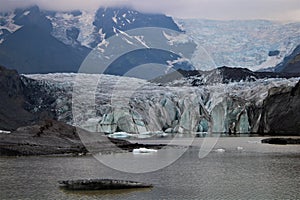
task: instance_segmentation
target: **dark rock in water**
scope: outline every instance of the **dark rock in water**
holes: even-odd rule
[[[107,190],[120,189],[141,188],[145,188],[154,187],[150,184],[149,184],[133,181],[124,180],[106,179],[85,179],[83,180],[73,180],[59,181],[62,187],[68,190]]]
[[[268,97],[264,101],[262,111],[261,119],[259,127],[259,133],[263,134],[274,135],[300,135],[300,91],[300,80],[295,87],[276,87],[269,90]]]
[[[275,144],[279,144],[283,145],[290,144],[300,144],[300,138],[268,138],[264,139],[261,141],[262,143]]]

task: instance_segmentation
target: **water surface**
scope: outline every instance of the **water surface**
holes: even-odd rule
[[[199,145],[203,139],[198,139],[183,156],[171,165],[155,172],[138,174],[125,173],[107,167],[91,156],[78,157],[44,156],[20,157],[0,157],[0,189],[0,200],[11,199],[300,199],[300,145],[271,145],[258,143],[261,138],[245,137],[238,138],[219,138],[218,142],[211,153],[203,159],[198,159]],[[70,192],[60,189],[57,180],[80,179],[82,178],[109,178],[133,180],[154,184],[153,189],[129,190],[103,191],[79,192]],[[224,148],[226,152],[222,153],[215,152],[219,148]],[[244,148],[238,151],[238,146]]]

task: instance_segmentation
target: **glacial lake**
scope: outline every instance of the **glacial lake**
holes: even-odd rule
[[[104,165],[92,156],[81,156],[77,157],[67,156],[41,156],[19,157],[0,157],[0,199],[54,199],[58,200],[73,199],[300,199],[300,145],[272,145],[260,143],[261,137],[223,137],[218,139],[217,143],[209,154],[203,158],[198,157],[200,144],[205,139],[197,137],[191,147],[178,159],[170,165],[159,170],[151,172],[138,174],[121,172],[110,168]],[[107,178],[131,180],[154,184],[154,188],[146,189],[117,190],[111,191],[71,192],[59,188],[58,180],[79,179],[85,178]],[[160,162],[161,157],[157,156],[157,162]],[[217,151],[224,148],[225,152]]]

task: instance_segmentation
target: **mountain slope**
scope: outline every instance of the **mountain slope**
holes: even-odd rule
[[[2,64],[10,68],[13,68],[17,70],[21,73],[38,73],[61,72],[76,72],[88,52],[88,50],[84,48],[80,49],[75,49],[62,43],[55,38],[49,33],[39,27],[35,25],[28,25],[23,27],[17,31],[8,38],[3,43],[0,47],[0,59]]]
[[[118,30],[123,31],[131,30],[136,28],[153,27],[157,27],[166,28],[177,31],[181,31],[175,23],[171,17],[168,17],[162,14],[149,14],[141,13],[135,10],[128,8],[99,8],[95,15],[95,19],[93,23],[95,27],[95,32],[105,34],[105,39],[110,37],[116,34]],[[101,42],[101,40],[97,40],[93,47],[97,44]]]
[[[39,120],[44,119],[51,118],[55,118],[55,116],[53,104],[56,100],[53,94],[49,91],[47,91],[47,88],[36,81],[24,77],[19,75],[16,70],[10,70],[0,66],[0,94],[1,98],[0,111],[0,129],[9,130],[14,130],[21,126],[28,125]]]
[[[299,73],[300,71],[300,45],[298,45],[290,55],[286,56],[282,62],[275,67],[275,71],[283,72],[288,73]]]
[[[19,29],[7,36],[0,46],[0,58],[1,64],[17,70],[21,73],[39,73],[58,72],[62,71],[69,72],[76,72],[82,61],[89,51],[87,48],[79,46],[75,48],[64,44],[51,35],[52,27],[50,20],[47,19],[44,13],[40,11],[38,7],[33,7],[26,10],[18,9],[14,12],[13,16],[14,24],[19,25]]]

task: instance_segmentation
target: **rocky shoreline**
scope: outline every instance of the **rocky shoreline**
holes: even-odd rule
[[[94,153],[99,152],[103,154],[132,151],[135,148],[139,148],[141,147],[158,149],[163,147],[165,145],[149,145],[145,144],[131,143],[125,140],[109,138],[100,133],[91,133],[82,129],[71,126],[64,123],[53,120],[46,120],[31,126],[22,127],[10,133],[4,133],[0,134],[0,156],[21,156],[44,155],[66,154],[79,155],[83,155],[89,153]],[[84,145],[80,137],[90,137],[93,141],[85,144]]]

